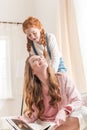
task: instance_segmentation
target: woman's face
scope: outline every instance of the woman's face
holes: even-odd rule
[[[39,29],[35,27],[29,27],[29,28],[25,30],[25,32],[28,38],[34,42],[38,43],[39,45],[40,37],[40,29]]]
[[[40,74],[44,72],[42,71],[47,71],[48,65],[48,64],[45,58],[44,57],[36,56],[38,55],[34,55],[29,58],[29,63],[33,71],[33,73],[37,75],[38,74]]]

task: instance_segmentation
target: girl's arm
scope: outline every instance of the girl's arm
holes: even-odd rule
[[[48,34],[48,41],[49,47],[51,54],[51,64],[52,66],[55,71],[56,72],[57,72],[60,60],[60,56],[61,56],[59,51],[58,44],[56,40],[56,37],[52,34]]]

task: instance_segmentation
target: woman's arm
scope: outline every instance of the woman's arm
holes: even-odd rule
[[[60,126],[56,126],[56,129],[54,126],[55,130],[79,130],[79,122],[78,118],[72,117],[67,117],[65,122],[61,125]]]
[[[38,110],[34,104],[33,103],[32,109],[33,107],[33,111],[30,117],[30,112],[27,108],[25,111],[23,115],[23,116],[20,117],[21,119],[27,123],[31,123],[36,121],[38,118]]]
[[[70,114],[71,112],[76,110],[77,109],[81,106],[82,106],[82,101],[81,96],[79,92],[76,87],[76,86],[69,76],[65,74],[64,73],[65,82],[65,86],[64,89],[65,87],[64,91],[66,92],[67,101],[67,105],[64,106],[65,110]]]
[[[81,106],[82,106],[82,102],[81,97],[79,93],[74,84],[69,77],[70,76],[68,76],[65,74],[61,74],[57,77],[59,77],[60,85],[60,90],[62,99],[60,105],[59,104],[60,109],[57,114],[55,120],[55,121],[58,126],[62,124],[63,124],[66,119],[72,112],[76,110]]]

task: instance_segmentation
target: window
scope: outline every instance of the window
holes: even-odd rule
[[[10,98],[12,96],[11,91],[11,79],[10,64],[10,54],[9,45],[9,41],[7,37],[0,37],[0,99]]]

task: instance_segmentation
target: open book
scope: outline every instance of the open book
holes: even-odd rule
[[[38,120],[36,122],[32,123],[26,123],[23,121],[16,118],[5,118],[5,119],[13,129],[14,130],[53,130],[54,123],[53,122],[49,122]]]

